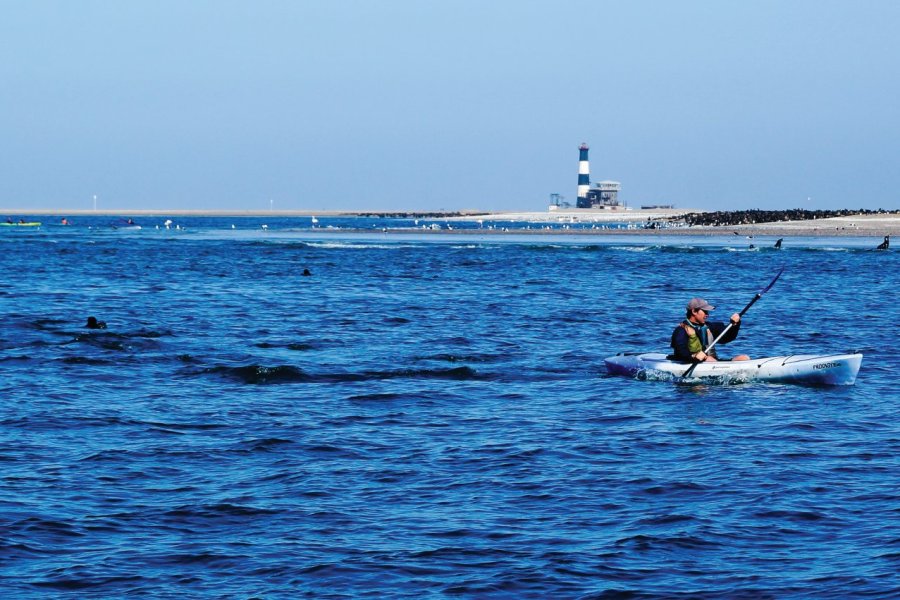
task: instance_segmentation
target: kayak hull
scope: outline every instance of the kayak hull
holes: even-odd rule
[[[864,355],[857,353],[853,354],[814,355],[793,355],[764,358],[746,361],[723,361],[698,364],[687,381],[733,383],[755,381],[809,385],[854,385]],[[679,380],[691,365],[668,360],[664,353],[621,353],[604,360],[609,374],[633,377],[642,379]]]

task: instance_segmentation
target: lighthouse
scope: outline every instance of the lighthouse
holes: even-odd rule
[[[616,181],[601,181],[592,188],[590,186],[590,172],[588,156],[589,147],[586,143],[582,143],[579,148],[579,159],[578,186],[576,207],[588,209],[611,209],[628,208],[619,202],[618,195],[622,185]]]
[[[589,164],[588,155],[589,147],[586,143],[582,143],[579,149],[578,183],[576,208],[590,208],[591,205],[587,197],[590,186]]]

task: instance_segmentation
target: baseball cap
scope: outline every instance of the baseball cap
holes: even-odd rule
[[[688,310],[694,310],[701,309],[707,312],[713,311],[715,307],[711,305],[703,298],[695,297],[688,302],[687,307]]]

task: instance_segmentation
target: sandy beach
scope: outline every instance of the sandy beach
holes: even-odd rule
[[[745,225],[723,226],[678,226],[668,221],[689,213],[702,212],[696,210],[653,209],[622,211],[563,210],[543,212],[495,213],[478,217],[486,223],[492,221],[513,221],[545,223],[565,223],[596,226],[596,229],[572,228],[571,233],[610,235],[632,235],[638,233],[642,235],[721,235],[736,232],[741,235],[804,236],[879,236],[900,234],[900,212],[875,215],[860,215],[811,220],[786,221]],[[629,222],[644,224],[649,222],[661,224],[656,228],[641,227],[633,229],[621,228],[607,229],[602,226]],[[471,218],[455,218],[455,220],[471,220]],[[541,232],[532,229],[526,231]]]
[[[636,211],[599,212],[597,211],[556,211],[541,213],[495,213],[481,218],[486,222],[503,220],[529,222],[563,223],[580,224],[580,228],[567,230],[573,233],[607,235],[724,235],[735,232],[743,236],[797,236],[838,237],[849,236],[864,237],[895,236],[900,235],[900,213],[873,215],[860,215],[812,220],[802,220],[727,226],[686,226],[670,225],[668,220],[695,211],[661,210]],[[604,225],[632,222],[643,223],[661,223],[658,228],[603,228]],[[583,229],[585,225],[596,225],[597,229]],[[537,234],[542,230],[527,230]],[[552,233],[561,233],[558,229]]]
[[[451,225],[437,230],[414,228],[400,228],[391,231],[430,232],[439,234],[472,233],[471,229],[452,229],[452,223],[460,221],[482,221],[486,228],[479,233],[555,234],[602,235],[725,235],[730,233],[745,236],[877,237],[887,235],[900,236],[900,211],[882,214],[849,216],[800,221],[784,221],[746,225],[712,226],[682,226],[672,220],[689,213],[703,212],[691,209],[650,209],[616,210],[564,209],[547,211],[495,212],[482,212],[471,210],[444,213],[423,211],[347,211],[312,210],[244,211],[226,210],[82,210],[78,211],[48,210],[0,209],[0,214],[12,217],[78,217],[82,216],[141,217],[292,217],[324,217],[391,216],[422,219]],[[534,224],[570,224],[570,229],[544,229]],[[634,228],[619,227],[624,223],[634,223]],[[494,224],[503,222],[503,226],[488,228]],[[656,223],[656,227],[650,228],[645,225]]]

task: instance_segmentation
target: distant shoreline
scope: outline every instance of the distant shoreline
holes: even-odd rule
[[[807,237],[843,237],[872,238],[881,241],[883,235],[900,236],[900,227],[890,228],[843,230],[836,230],[817,228],[797,228],[784,231],[759,227],[738,229],[739,236],[734,236],[731,229],[719,227],[694,227],[690,228],[644,229],[542,229],[510,228],[504,230],[496,229],[447,229],[435,230],[404,228],[387,229],[384,233],[391,234],[413,234],[475,236],[479,235],[498,236],[514,235],[555,236],[618,236],[622,237],[649,236],[657,237],[674,236],[701,236],[705,237],[730,236],[740,239],[750,237],[771,238],[773,241],[778,238]],[[373,234],[373,229],[339,229],[329,230],[320,228],[309,231],[321,235],[354,233],[363,234]]]
[[[699,211],[693,210],[659,209],[608,211],[565,209],[541,212],[482,212],[471,210],[449,212],[407,211],[323,211],[301,210],[262,211],[207,210],[79,210],[75,211],[47,210],[0,209],[0,215],[42,217],[232,217],[236,218],[387,217],[429,220],[449,224],[437,229],[409,228],[387,228],[389,233],[410,233],[504,235],[509,234],[553,235],[674,236],[717,236],[722,235],[788,237],[875,237],[887,235],[900,236],[900,211],[889,213],[846,216],[806,221],[784,221],[743,225],[718,225],[662,226],[658,228],[604,228],[604,225],[626,223],[666,222],[670,219]],[[568,229],[549,229],[510,226],[479,229],[451,229],[453,222],[478,220],[488,223],[495,221],[514,223],[563,223],[573,225]],[[372,229],[348,229],[332,230],[319,228],[310,230],[319,233],[372,233]]]
[[[335,217],[342,216],[346,217],[363,216],[373,214],[396,214],[403,213],[414,214],[409,211],[326,211],[304,210],[209,210],[177,209],[173,210],[151,209],[125,210],[120,209],[110,210],[81,210],[33,209],[0,209],[0,215],[18,216],[23,215],[71,217],[138,216],[161,216],[231,217],[263,217],[267,216],[282,217],[307,217],[316,216]],[[453,214],[433,212],[428,214]],[[465,210],[456,214],[468,214]]]

